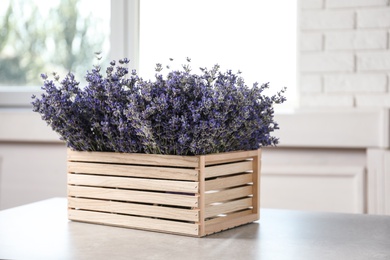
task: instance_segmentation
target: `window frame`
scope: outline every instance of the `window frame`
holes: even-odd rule
[[[110,37],[110,51],[109,56],[110,60],[123,58],[125,57],[130,58],[133,69],[138,69],[139,59],[139,6],[140,0],[111,0],[111,22],[110,26],[111,30]],[[42,92],[39,86],[22,86],[20,87],[0,86],[0,108],[31,108],[31,95],[40,95]]]
[[[130,61],[129,68],[139,70],[140,44],[140,0],[110,0],[111,6],[111,19],[110,26],[111,30],[110,35],[110,47],[109,60],[117,60],[125,57],[131,60]],[[0,108],[31,108],[31,95],[40,95],[42,92],[39,86],[31,87],[24,86],[22,87],[0,87]],[[296,92],[295,102],[291,105],[294,107],[298,107],[299,96]],[[297,78],[296,87],[295,91],[297,91],[299,84],[299,78]]]

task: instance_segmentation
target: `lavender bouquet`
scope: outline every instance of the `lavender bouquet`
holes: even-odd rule
[[[162,65],[158,63],[154,80],[143,80],[134,70],[130,72],[127,67],[129,59],[122,59],[118,64],[113,60],[103,76],[100,66],[94,66],[92,70],[86,74],[87,85],[82,89],[71,72],[62,80],[54,73],[54,79],[49,79],[46,74],[41,75],[44,80],[43,93],[40,98],[33,96],[33,111],[40,113],[42,117],[71,149],[79,151],[104,151],[130,153],[147,153],[181,155],[197,155],[242,150],[253,150],[263,146],[270,146],[278,144],[278,139],[270,134],[279,127],[274,120],[273,104],[284,103],[284,88],[271,98],[262,92],[269,87],[268,83],[261,85],[255,82],[251,88],[246,85],[243,78],[229,70],[223,73],[216,64],[212,69],[202,68],[199,75],[192,73],[188,63],[180,70],[172,70],[164,77],[161,73]]]

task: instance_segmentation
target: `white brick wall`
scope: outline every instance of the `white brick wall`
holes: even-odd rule
[[[300,103],[301,107],[390,107],[390,0],[299,0],[300,27],[299,48]]]
[[[352,8],[359,7],[381,6],[386,6],[388,2],[388,0],[327,0],[326,3],[326,7],[331,8],[339,8],[348,7]]]
[[[370,52],[366,53],[361,53],[357,54],[357,67],[358,71],[390,71],[390,50],[385,50],[387,51]]]
[[[353,71],[354,67],[354,57],[352,53],[331,53],[325,52],[315,53],[309,52],[311,53],[302,53],[300,59],[300,68],[301,72],[338,72],[342,71],[345,72],[349,72]]]
[[[322,91],[322,76],[320,75],[305,75],[301,77],[300,82],[300,87],[301,93],[321,93]]]
[[[301,0],[300,5],[301,8],[304,9],[311,9],[322,8],[323,6],[323,0]]]
[[[302,107],[353,107],[354,105],[354,97],[351,95],[345,95],[325,94],[321,95],[317,94],[301,94],[300,98],[300,102]]]
[[[390,7],[384,7],[386,8],[381,8],[362,10],[358,10],[357,13],[357,27],[360,28],[389,28],[390,26]]]
[[[323,48],[323,35],[320,33],[302,33],[300,36],[300,50],[305,51],[321,51]]]
[[[387,95],[357,95],[356,98],[356,105],[359,107],[390,107],[390,94],[385,94]]]
[[[382,30],[377,30],[373,31],[369,30],[355,30],[353,31],[329,32],[325,34],[325,49],[330,50],[358,50],[387,49],[387,40],[388,36],[386,31]]]
[[[310,30],[333,29],[352,29],[354,26],[354,11],[350,10],[338,10],[334,11],[322,10],[307,10],[301,13],[301,28],[305,30]]]
[[[328,75],[324,76],[324,92],[327,93],[387,93],[387,74],[338,74],[336,75]]]

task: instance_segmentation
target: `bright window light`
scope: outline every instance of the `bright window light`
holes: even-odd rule
[[[191,1],[169,0],[165,1],[157,0],[140,0],[140,62],[139,66],[140,74],[145,78],[153,78],[155,64],[172,65],[174,69],[186,62],[186,57],[192,58],[191,65],[195,73],[199,67],[206,67],[210,68],[217,63],[221,66],[222,70],[231,69],[235,72],[240,70],[249,87],[255,82],[263,83],[270,82],[272,94],[285,86],[289,89],[286,94],[289,101],[282,106],[296,106],[296,40],[297,2],[292,0],[269,1],[247,0],[240,1],[234,0],[203,0]],[[168,59],[173,58],[173,63]]]
[[[1,0],[0,8],[0,87],[40,86],[42,82],[39,74],[56,72],[63,77],[70,71],[76,74],[78,80],[83,81],[86,70],[91,69],[95,59],[95,52],[103,52],[102,56],[107,58],[109,53],[110,17],[110,10],[111,2],[107,0],[97,2],[93,0],[59,0],[45,1],[23,0]]]

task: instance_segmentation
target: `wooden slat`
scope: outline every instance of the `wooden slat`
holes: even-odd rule
[[[246,159],[251,158],[255,156],[257,156],[257,150],[254,150],[250,151],[241,151],[233,152],[221,153],[205,155],[205,162],[206,166],[209,165],[225,162],[233,161],[237,161]]]
[[[245,186],[222,190],[210,193],[206,193],[205,196],[206,204],[209,204],[217,202],[221,202],[235,199],[244,197],[253,194],[253,190],[252,185],[249,185]]]
[[[69,218],[74,220],[111,225],[195,236],[203,236],[257,220],[259,216],[260,160],[261,150],[233,152],[198,156],[177,156],[145,154],[130,154],[106,152],[77,152],[68,150],[68,168],[70,179],[68,187],[69,205]],[[100,186],[98,187],[82,186],[84,185]],[[223,213],[227,216],[217,217]],[[102,185],[110,187],[104,188],[100,187]],[[179,208],[169,206],[188,207]],[[215,217],[210,220],[205,219]],[[187,223],[181,221],[191,221]]]
[[[222,217],[217,217],[210,219],[205,222],[207,228],[207,226],[208,226],[217,224],[237,218],[253,214],[253,210],[251,209],[241,211],[232,213],[225,214],[227,215]]]
[[[111,225],[123,227],[142,229],[183,234],[197,236],[199,231],[199,224],[185,223],[181,222],[147,218],[130,216],[97,212],[90,211],[74,210],[70,209],[68,212],[68,216],[70,220],[80,221],[94,223]]]
[[[105,175],[127,176],[132,177],[158,178],[162,179],[185,180],[190,180],[194,181],[198,180],[198,171],[194,169],[178,168],[157,167],[149,166],[136,166],[130,165],[108,164],[93,163],[77,162],[68,162],[68,172],[77,173],[83,173]]]
[[[206,222],[206,228],[205,226],[206,234],[207,235],[212,234],[218,232],[235,227],[249,223],[258,220],[258,216],[255,214],[249,214],[249,215],[238,217],[233,217],[230,219],[225,219],[224,221],[217,223],[213,224],[209,223]]]
[[[258,156],[254,157],[253,164],[253,212],[258,215],[259,218],[260,216],[260,187],[261,177],[260,179],[261,173],[261,150],[258,151]]]
[[[113,200],[147,203],[169,205],[191,207],[197,208],[198,206],[199,195],[191,196],[181,195],[177,194],[161,193],[151,192],[137,191],[127,190],[113,189],[90,187],[76,186],[68,185],[68,196],[74,196],[87,198],[91,198]]]
[[[205,158],[204,156],[200,156],[200,161],[199,172],[200,176],[199,189],[199,202],[200,218],[200,222],[199,220],[200,228],[199,233],[200,237],[205,235]]]
[[[216,205],[210,205],[206,206],[205,214],[205,218],[211,217],[214,216],[218,216],[216,215],[232,212],[242,210],[252,206],[252,198],[243,198],[245,199],[241,199],[224,203]]]
[[[137,204],[126,202],[117,202],[113,201],[99,200],[79,198],[73,198],[69,197],[68,200],[68,207],[73,208],[91,210],[98,211],[119,213],[143,216],[171,219],[186,221],[190,221],[199,222],[199,210],[195,209],[183,209],[170,207],[166,207],[147,205]]]
[[[223,164],[224,165],[210,166],[205,168],[205,177],[207,178],[220,176],[232,174],[236,173],[240,173],[250,171],[253,169],[252,161],[248,160],[248,161],[239,162],[235,163]]]
[[[115,177],[96,175],[70,174],[68,174],[68,184],[88,186],[105,187],[121,188],[130,189],[147,190],[160,191],[177,192],[190,193],[198,193],[199,187],[199,182],[179,181],[166,180],[146,179],[137,178],[121,177]]]
[[[244,184],[252,182],[252,173],[244,173],[246,174],[235,175],[237,176],[225,177],[220,177],[216,179],[206,181],[205,188],[206,186],[206,191],[214,190],[218,190],[226,188],[244,185]]]
[[[75,151],[68,149],[67,155],[68,161],[92,162],[107,163],[129,164],[146,165],[163,166],[186,167],[197,167],[199,163],[199,156],[187,156],[165,155],[149,154],[127,153],[105,152],[95,152],[79,151]]]

